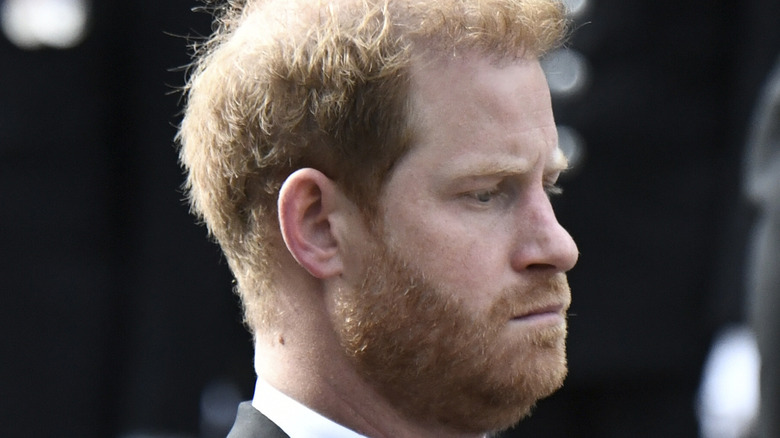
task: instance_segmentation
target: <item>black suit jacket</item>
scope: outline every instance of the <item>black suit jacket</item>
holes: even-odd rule
[[[250,402],[244,402],[239,405],[235,422],[227,438],[289,438],[278,426],[253,407]]]

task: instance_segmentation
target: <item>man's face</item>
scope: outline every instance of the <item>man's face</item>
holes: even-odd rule
[[[557,147],[557,136],[546,82],[538,61],[525,59],[499,65],[482,56],[472,55],[422,66],[414,70],[411,94],[417,136],[414,148],[400,161],[387,182],[380,199],[382,230],[362,247],[363,266],[339,297],[336,321],[343,343],[361,374],[406,415],[419,421],[444,424],[454,429],[473,432],[507,428],[520,420],[538,399],[550,394],[561,385],[566,373],[565,345],[566,319],[570,296],[565,274],[577,261],[576,245],[555,218],[547,193],[567,163]]]

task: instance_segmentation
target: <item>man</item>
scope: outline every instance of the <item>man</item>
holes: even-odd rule
[[[566,373],[565,345],[566,311],[571,300],[565,274],[578,259],[575,243],[554,217],[549,198],[567,161],[558,147],[549,94],[537,57],[560,42],[566,28],[560,4],[547,0],[504,1],[342,1],[270,0],[230,4],[221,13],[217,32],[201,52],[188,86],[188,102],[180,134],[190,200],[221,246],[235,276],[255,342],[257,382],[253,401],[242,405],[230,437],[268,436],[475,437],[511,426],[529,413],[535,402],[560,387]]]

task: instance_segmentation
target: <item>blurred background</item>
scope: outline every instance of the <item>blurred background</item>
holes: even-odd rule
[[[193,0],[0,0],[0,341],[0,437],[209,438],[223,436],[232,423],[238,401],[250,398],[253,384],[251,337],[242,325],[238,300],[224,258],[188,213],[180,187],[183,179],[174,142],[190,42],[210,33],[210,16]],[[574,168],[562,181],[565,195],[555,201],[560,220],[578,242],[582,257],[570,276],[574,299],[570,321],[570,375],[563,390],[541,403],[532,417],[504,435],[512,437],[757,437],[757,354],[746,303],[752,302],[748,278],[751,234],[759,209],[744,196],[745,155],[764,88],[780,49],[780,0],[569,0],[576,31],[567,46],[545,58],[561,140]],[[717,355],[718,345],[736,345],[730,354]],[[727,370],[708,380],[703,370]],[[723,398],[739,403],[721,410]]]

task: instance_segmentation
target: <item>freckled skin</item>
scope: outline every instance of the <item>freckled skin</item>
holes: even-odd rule
[[[488,307],[496,291],[522,283],[540,270],[566,272],[577,262],[577,248],[568,233],[558,224],[545,191],[546,186],[554,183],[565,164],[557,147],[557,136],[546,80],[537,60],[524,59],[498,67],[483,57],[472,55],[418,68],[413,76],[415,113],[419,119],[419,142],[399,164],[389,180],[382,197],[388,241],[423,272],[445,284],[455,286],[475,309]],[[473,194],[497,188],[500,192],[488,203],[479,202]]]
[[[520,420],[537,400],[559,388],[566,373],[565,343],[566,329],[565,313],[571,298],[564,274],[576,264],[577,248],[568,233],[557,223],[547,192],[567,163],[557,147],[557,137],[545,78],[537,60],[524,59],[498,66],[483,57],[473,55],[418,67],[413,76],[412,94],[419,141],[398,164],[381,194],[381,230],[362,230],[349,244],[363,268],[345,273],[346,288],[338,295],[333,320],[347,353],[363,376],[406,416],[421,422],[434,421],[456,430],[473,432],[506,428]]]

